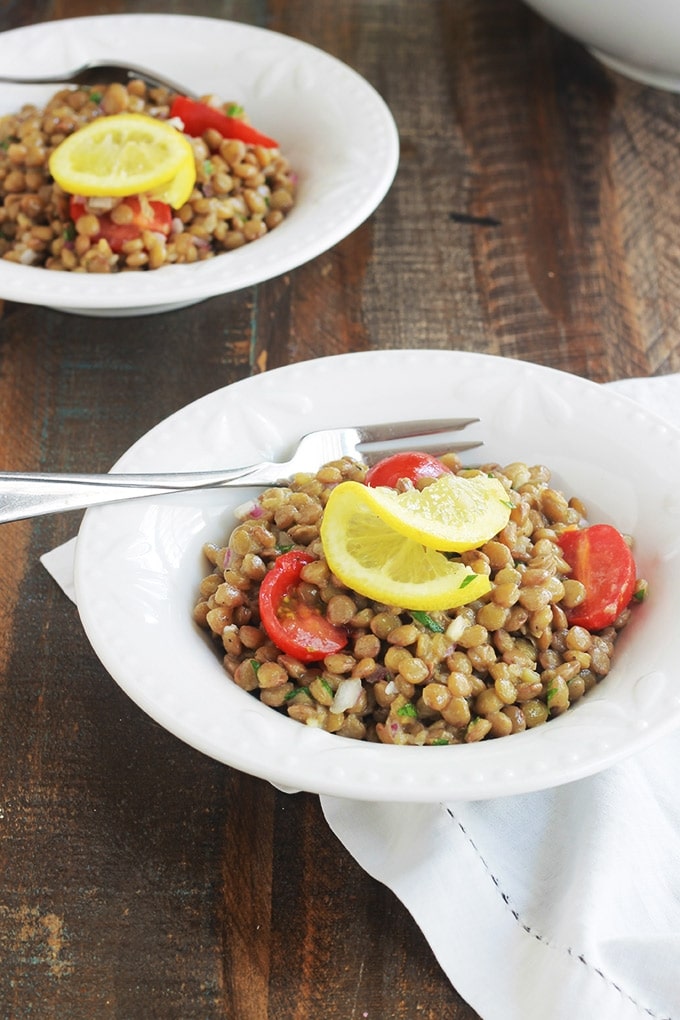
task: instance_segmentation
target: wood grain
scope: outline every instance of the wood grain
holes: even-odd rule
[[[204,394],[260,371],[322,355],[391,347],[477,350],[549,365],[599,381],[680,370],[680,179],[675,169],[680,131],[680,100],[606,72],[582,49],[514,0],[173,0],[164,3],[129,0],[25,0],[1,5],[0,30],[52,19],[121,12],[187,13],[250,22],[318,45],[362,74],[386,98],[398,125],[402,155],[394,185],[375,213],[336,247],[283,277],[173,313],[121,321],[71,316],[25,304],[6,303],[0,323],[0,468],[105,470],[157,421]],[[392,894],[365,874],[328,830],[316,796],[285,794],[202,756],[161,729],[125,697],[93,656],[73,608],[39,564],[39,555],[76,532],[79,513],[0,528],[0,1016],[9,1020],[219,1020],[442,1020],[474,1020],[476,1013],[452,988],[412,919]]]

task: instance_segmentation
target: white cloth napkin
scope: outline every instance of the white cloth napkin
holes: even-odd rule
[[[482,802],[431,805],[366,803],[321,796],[321,803],[328,825],[365,871],[392,889],[413,916],[457,992],[486,1020],[680,1020],[680,734],[674,734],[635,756],[595,776],[552,790]],[[680,375],[609,383],[680,426]],[[71,599],[75,599],[72,573],[75,539],[40,558]]]

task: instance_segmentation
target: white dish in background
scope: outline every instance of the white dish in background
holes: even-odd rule
[[[126,62],[156,70],[199,94],[212,93],[243,104],[255,126],[276,139],[300,181],[296,207],[275,231],[240,249],[191,266],[166,266],[159,270],[102,276],[56,272],[0,261],[0,298],[91,315],[136,315],[171,310],[280,276],[328,250],[357,228],[378,206],[392,183],[399,159],[398,133],[391,113],[380,96],[360,75],[335,58],[306,43],[264,29],[218,19],[176,15],[128,14],[79,18],[45,23],[0,33],[0,65],[4,75],[46,74],[64,71],[96,59]],[[59,86],[0,85],[0,115],[18,110],[24,103],[44,104]]]
[[[93,647],[112,677],[145,712],[182,740],[222,762],[285,788],[377,801],[440,801],[488,798],[554,786],[594,773],[680,725],[680,689],[677,683],[680,636],[676,623],[678,559],[680,551],[680,433],[626,398],[579,377],[513,360],[463,352],[386,350],[317,359],[268,372],[207,395],[156,426],[121,458],[115,468],[126,471],[201,469],[282,457],[301,434],[315,428],[395,420],[395,408],[408,407],[408,418],[480,415],[471,433],[484,440],[485,460],[544,463],[551,467],[556,485],[585,500],[591,521],[607,520],[635,536],[638,567],[652,591],[619,641],[611,674],[565,714],[528,732],[464,747],[396,747],[357,742],[305,727],[264,706],[231,682],[210,639],[190,619],[198,585],[206,570],[201,550],[204,542],[223,542],[233,526],[233,509],[254,493],[238,489],[169,496],[88,510],[77,541],[75,580],[79,613]],[[478,450],[465,455],[473,463]]]
[[[558,0],[527,0],[528,4],[556,26],[588,47],[594,56],[611,69],[636,81],[675,92],[680,92],[680,5],[674,0]]]

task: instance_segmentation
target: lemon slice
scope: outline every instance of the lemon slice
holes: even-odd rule
[[[440,552],[396,530],[375,511],[375,490],[354,482],[342,482],[332,492],[325,508],[321,528],[321,538],[325,556],[331,570],[349,588],[377,601],[407,609],[448,609],[476,600],[492,589],[487,575],[476,573],[461,563],[451,561]]]
[[[196,180],[196,167],[192,152],[192,159],[183,163],[173,178],[167,183],[150,191],[148,196],[151,200],[164,202],[175,209],[179,209],[190,199]]]
[[[74,195],[118,197],[141,194],[168,187],[173,180],[180,178],[179,204],[183,204],[194,185],[187,186],[190,176],[195,177],[195,164],[192,146],[183,134],[167,122],[140,114],[119,114],[99,117],[67,137],[52,153],[49,164],[51,174],[64,191]]]
[[[478,547],[502,530],[508,522],[512,506],[507,491],[498,479],[482,474],[468,477],[445,473],[421,491],[415,489],[401,492],[383,487],[371,488],[356,482],[345,482],[343,486],[351,486],[354,500],[369,508],[387,524],[401,534],[436,550],[460,552]]]

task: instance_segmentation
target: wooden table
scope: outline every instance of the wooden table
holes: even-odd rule
[[[162,418],[203,394],[262,370],[322,355],[386,347],[476,350],[546,364],[600,381],[680,370],[680,99],[606,73],[580,46],[555,31],[515,0],[48,0],[3,4],[0,30],[78,15],[130,12],[190,13],[248,22],[312,42],[355,68],[381,92],[394,113],[401,137],[401,163],[394,186],[374,215],[336,248],[280,279],[161,316],[111,320],[67,315],[26,304],[6,303],[0,325],[0,466],[5,468],[106,470],[129,445]],[[0,1017],[72,1020],[364,1020],[468,1020],[476,1016],[443,975],[420,931],[395,897],[361,870],[327,828],[316,795],[287,795],[200,755],[161,729],[121,692],[92,653],[73,607],[39,563],[38,556],[75,533],[80,513],[0,527]]]

